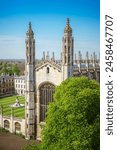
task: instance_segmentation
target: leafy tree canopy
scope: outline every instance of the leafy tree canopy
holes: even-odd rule
[[[17,65],[16,64],[12,64],[2,63],[0,65],[0,74],[3,74],[1,73],[5,74],[14,75],[14,74],[19,75],[20,71]]]
[[[38,149],[43,150],[99,150],[100,141],[99,136],[100,138],[100,124],[99,120],[100,108],[100,96],[99,85],[96,81],[92,80],[89,80],[89,79],[85,77],[80,77],[82,78],[70,78],[64,81],[60,86],[56,87],[56,91],[54,95],[54,102],[49,104],[48,112],[47,113],[46,124],[43,131],[42,136],[42,143],[40,144]]]
[[[17,75],[19,75],[20,71],[16,64],[12,65],[12,72],[16,74]]]

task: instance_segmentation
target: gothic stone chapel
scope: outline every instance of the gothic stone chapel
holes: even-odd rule
[[[40,135],[42,128],[40,127],[44,124],[45,116],[47,109],[48,103],[53,101],[53,95],[55,88],[56,85],[60,85],[61,82],[68,78],[72,76],[78,76],[78,77],[83,75],[87,76],[91,79],[96,79],[98,82],[100,79],[99,73],[100,75],[99,59],[98,61],[94,52],[90,59],[89,56],[88,51],[86,54],[86,58],[82,60],[82,56],[79,50],[78,55],[78,59],[75,57],[74,59],[74,40],[72,34],[72,29],[70,26],[69,19],[67,19],[66,25],[64,30],[64,34],[62,40],[62,47],[61,60],[55,60],[54,53],[53,54],[52,58],[49,58],[49,54],[48,53],[46,57],[44,51],[43,54],[43,59],[37,62],[35,59],[35,44],[34,33],[31,26],[31,23],[29,23],[29,28],[26,34],[26,50],[25,71],[26,82],[25,101],[26,99],[25,106],[25,131],[26,139],[32,139],[30,138],[40,139]]]

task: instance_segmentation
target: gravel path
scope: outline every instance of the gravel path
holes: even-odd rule
[[[38,143],[39,145],[39,141],[27,140],[23,139],[23,138],[16,135],[15,135],[8,133],[0,133],[0,150],[21,150],[22,147],[28,144],[34,143]]]

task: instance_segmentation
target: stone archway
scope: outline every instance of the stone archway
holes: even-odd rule
[[[17,133],[21,132],[21,127],[20,123],[16,122],[15,123],[15,132],[19,132]]]
[[[53,94],[55,91],[55,87],[52,83],[46,82],[42,84],[39,89],[40,97],[40,122],[44,122],[45,120],[47,109],[49,103],[52,102],[53,102]]]
[[[10,127],[10,122],[8,120],[4,120],[4,127],[5,129],[9,129]]]

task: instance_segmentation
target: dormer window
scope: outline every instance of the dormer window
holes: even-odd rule
[[[47,73],[48,75],[50,71],[49,67],[48,66],[46,71]]]

